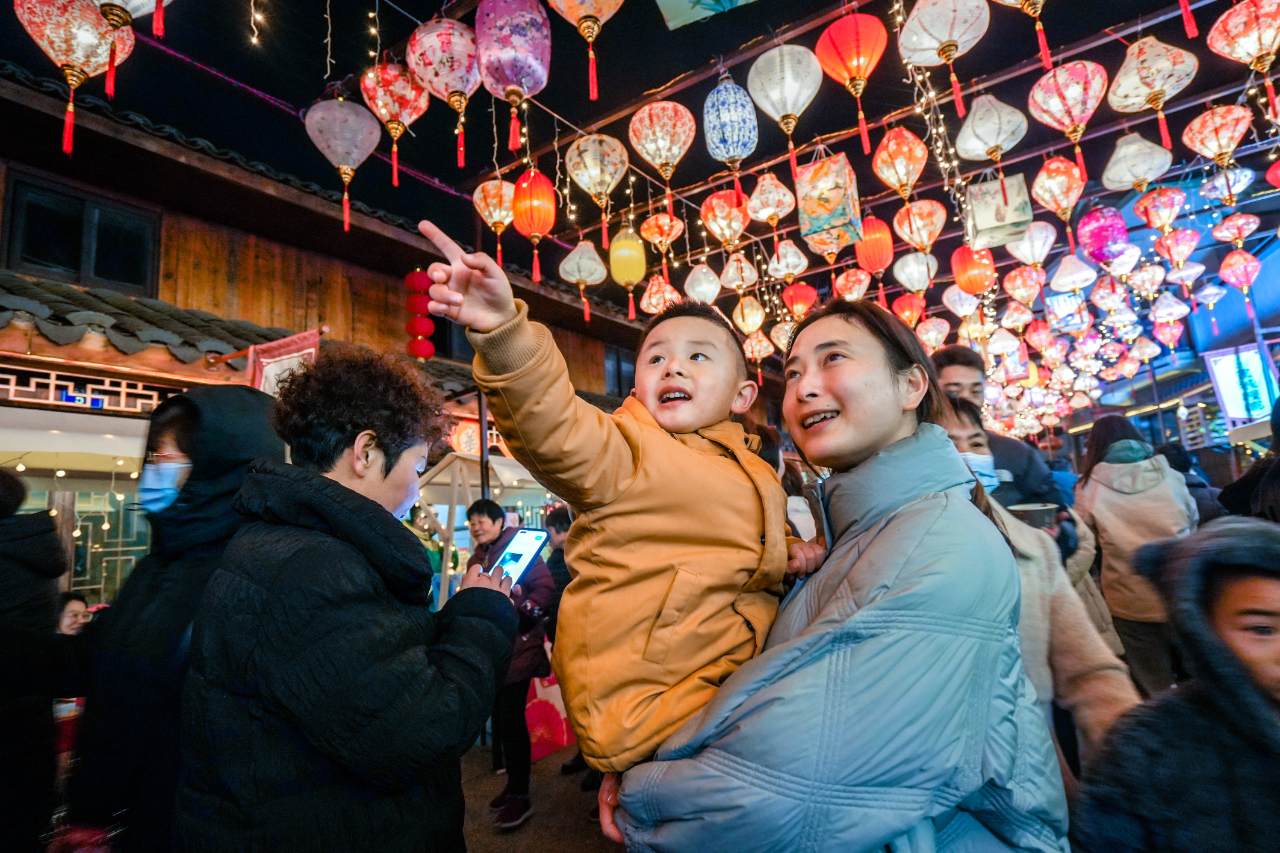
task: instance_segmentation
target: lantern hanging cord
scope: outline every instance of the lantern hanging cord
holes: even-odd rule
[[[326,80],[330,77],[332,67],[334,63],[332,59],[332,31],[331,6],[331,0],[326,0],[326,12],[325,10],[326,30],[325,46],[326,52],[326,72],[324,76]]]
[[[252,34],[251,39],[251,44],[257,45],[259,41],[259,31],[257,26],[257,22],[259,15],[256,8],[256,0],[250,0],[249,4],[250,10],[250,25]]]

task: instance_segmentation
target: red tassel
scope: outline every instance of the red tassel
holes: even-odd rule
[[[797,178],[798,172],[797,156],[794,146],[789,136],[789,156],[790,166],[792,173],[793,181]]]
[[[521,128],[517,108],[513,105],[511,108],[511,115],[508,144],[508,150],[513,151],[519,150],[520,146]]]
[[[457,133],[457,165],[459,169],[465,168],[465,133],[460,122]]]
[[[637,319],[635,301],[633,292],[629,290],[629,298],[628,319],[633,320]]]
[[[886,310],[890,310],[889,309],[884,292],[882,278],[878,284],[878,294],[877,301],[880,306]]]
[[[1252,321],[1255,317],[1254,312],[1251,301],[1246,292],[1245,297],[1248,317]]]
[[[742,189],[740,181],[740,176],[736,170],[733,174],[735,197],[735,207],[740,206],[740,205],[746,197]]]
[[[1183,283],[1181,286],[1182,298],[1185,300],[1189,298],[1189,289],[1187,284]],[[1192,308],[1193,314],[1195,311],[1195,303],[1193,299],[1192,304]]]
[[[858,98],[858,113],[859,131],[862,141],[862,148],[864,155],[871,155],[871,148],[869,140],[869,133],[860,98]]]
[[[601,218],[602,226],[602,248],[607,252],[610,244],[609,241],[608,224],[606,212],[604,208],[602,208]]]
[[[153,21],[153,35],[158,38],[163,38],[165,34],[164,19],[164,0],[156,0]]]
[[[1190,6],[1188,0],[1179,0],[1184,27],[1188,38],[1196,38],[1199,36],[1197,25]]]
[[[496,263],[501,269],[503,266],[503,251],[501,241],[501,234],[498,234],[497,242]]]
[[[398,141],[393,139],[392,156],[393,180],[393,186],[399,187],[398,172]]]
[[[111,52],[106,59],[106,96],[113,100],[115,96],[115,32],[111,33]]]
[[[949,62],[948,65],[950,72],[950,79],[954,101],[956,105],[957,115],[963,119],[967,114],[960,85],[953,68]]]
[[[344,186],[343,203],[343,216],[344,232],[350,232],[350,202],[348,189]]]
[[[665,199],[666,197],[666,204],[668,215],[674,215],[673,210],[673,195],[669,185],[669,183],[666,188]]]
[[[1075,144],[1075,150],[1076,164],[1081,173],[1082,181],[1087,182],[1088,180],[1087,171],[1079,144]]]
[[[1037,17],[1035,25],[1039,45],[1039,49],[1042,66],[1046,71],[1052,70],[1052,61],[1044,29],[1041,22]]]
[[[999,176],[1002,194],[1002,202],[1005,207],[1007,207],[1009,203],[1004,175],[1002,165],[999,169]]]
[[[584,313],[584,321],[589,323],[591,318],[590,307],[584,292],[581,295]]]
[[[1268,97],[1269,105],[1269,111],[1270,117],[1274,120],[1280,120],[1280,110],[1277,106],[1276,96],[1272,81],[1268,76],[1264,81]]]
[[[757,363],[757,379],[759,387],[763,387],[762,369],[759,360]]]
[[[1065,228],[1069,244],[1069,249],[1073,255],[1076,251],[1076,245],[1075,240],[1071,226],[1068,223]]]
[[[72,154],[73,146],[74,112],[74,90],[70,90],[68,103],[64,118],[64,123],[62,145],[63,152],[69,156]]]
[[[662,258],[663,279],[669,286],[670,280],[667,264],[667,256],[664,251]]]
[[[1216,316],[1213,316],[1211,311],[1211,321],[1213,333],[1216,337],[1219,333],[1218,328],[1216,321]]]
[[[589,44],[589,96],[590,100],[594,101],[598,99],[597,75],[596,56],[593,45]]]
[[[539,253],[536,245],[536,243],[533,250],[533,257],[532,280],[537,283],[542,281]]]
[[[1167,150],[1172,150],[1172,145],[1166,119],[1162,109],[1158,109],[1157,114],[1162,146]]]

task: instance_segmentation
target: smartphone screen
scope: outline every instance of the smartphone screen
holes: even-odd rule
[[[533,529],[521,529],[514,536],[494,566],[494,571],[500,571],[512,580],[513,585],[519,583],[520,577],[541,551],[549,536],[545,530]]]

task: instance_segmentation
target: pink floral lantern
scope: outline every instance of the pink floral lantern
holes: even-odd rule
[[[775,250],[777,242],[777,226],[780,220],[796,209],[796,196],[770,172],[765,172],[759,179],[748,201],[748,213],[752,220],[768,224],[774,231]]]
[[[1227,105],[1213,108],[1198,116],[1186,127],[1182,136],[1183,143],[1193,151],[1213,161],[1223,170],[1230,165],[1234,151],[1249,128],[1252,118],[1252,111],[1246,107],[1235,105]]]
[[[1256,215],[1241,213],[1236,213],[1225,218],[1211,230],[1212,236],[1219,241],[1233,243],[1237,249],[1243,249],[1244,241],[1260,227],[1260,219]]]
[[[895,233],[909,245],[927,255],[947,222],[947,212],[945,207],[937,201],[925,199],[907,204],[894,215],[893,226]]]
[[[1167,322],[1156,322],[1153,327],[1153,336],[1171,350],[1175,350],[1186,327],[1179,319]]]
[[[941,317],[931,317],[920,322],[915,331],[917,336],[930,354],[940,348],[944,343],[951,330],[950,323]]]
[[[1033,182],[1031,190],[1032,197],[1044,207],[1057,215],[1066,225],[1068,240],[1071,251],[1075,251],[1074,237],[1069,224],[1072,212],[1084,189],[1084,179],[1079,167],[1073,162],[1062,157],[1054,157],[1045,162]]]
[[[135,41],[133,30],[129,27],[113,28],[99,11],[97,6],[87,0],[15,0],[15,11],[20,23],[37,44],[61,70],[70,90],[64,120],[62,147],[69,156],[73,150],[74,90],[90,77],[106,72],[131,54]]]
[[[907,201],[928,160],[928,149],[918,136],[903,127],[894,127],[889,130],[879,144],[872,160],[872,169],[881,181]]]
[[[371,110],[384,124],[393,140],[392,153],[393,185],[398,187],[398,140],[410,124],[417,120],[428,108],[430,101],[430,92],[419,85],[405,66],[393,63],[378,63],[366,70],[361,79],[361,90],[365,101]]]
[[[641,310],[649,314],[658,314],[682,300],[681,296],[669,282],[664,275],[656,274],[650,277],[648,284],[638,303]]]
[[[503,267],[501,236],[506,227],[512,223],[514,216],[513,208],[515,185],[499,178],[483,182],[473,193],[473,205],[484,221],[497,235],[497,244],[496,261],[499,267]]]
[[[1113,207],[1099,206],[1082,216],[1076,228],[1078,240],[1087,259],[1099,264],[1105,264],[1119,257],[1124,253],[1129,244],[1127,228],[1120,212]]]
[[[973,48],[987,32],[990,22],[990,10],[986,0],[919,0],[912,9],[900,31],[898,40],[901,57],[904,63],[924,67],[934,67],[945,64],[949,67],[952,92],[958,115],[963,118],[966,112],[960,85],[953,66],[953,61]]]
[[[465,168],[465,110],[468,102],[478,89],[481,83],[475,32],[468,26],[450,18],[435,18],[421,25],[411,34],[406,51],[406,62],[417,81],[433,95],[446,103],[459,114],[455,131],[457,139],[457,168]]]
[[[1222,261],[1219,268],[1219,277],[1229,284],[1241,290],[1245,298],[1248,312],[1251,319],[1253,318],[1253,310],[1248,290],[1254,285],[1261,269],[1261,265],[1258,259],[1250,253],[1238,248],[1229,253]]]
[[[1108,313],[1115,311],[1127,301],[1127,291],[1126,286],[1112,276],[1108,275],[1099,278],[1092,289],[1090,296],[1090,300],[1095,306]]]
[[[661,174],[666,184],[666,196],[667,214],[674,215],[670,180],[676,166],[688,150],[695,138],[696,126],[693,114],[681,104],[670,101],[660,101],[644,106],[634,114],[629,124],[629,139],[634,150]]]
[[[1042,268],[1024,265],[1015,268],[1006,275],[1003,284],[1005,291],[1013,300],[1028,306],[1032,305],[1040,294],[1046,280],[1046,273]]]
[[[1106,93],[1108,82],[1106,71],[1101,65],[1090,61],[1080,60],[1066,63],[1042,76],[1033,87],[1028,100],[1030,115],[1043,124],[1061,131],[1074,145],[1076,163],[1086,181],[1087,173],[1079,143],[1090,120]]]
[[[746,196],[732,189],[711,193],[704,202],[700,210],[702,221],[710,233],[723,244],[727,251],[733,251],[749,220]]]
[[[1149,227],[1159,230],[1162,235],[1168,235],[1173,229],[1173,225],[1182,213],[1186,198],[1185,192],[1175,188],[1157,188],[1146,193],[1134,204],[1134,213],[1142,219]]]
[[[1241,0],[1223,13],[1211,28],[1206,38],[1207,45],[1213,52],[1246,65],[1263,77],[1268,97],[1268,111],[1273,121],[1280,119],[1275,92],[1269,73],[1280,46],[1280,4],[1272,0]]]
[[[511,104],[511,118],[508,140],[508,150],[519,150],[521,142],[520,108],[525,99],[541,92],[548,82],[551,47],[550,24],[545,8],[539,0],[480,0],[476,15],[476,34],[480,75],[485,88],[496,98]]]
[[[1109,104],[1119,113],[1137,113],[1153,108],[1157,114],[1163,148],[1171,149],[1172,145],[1163,109],[1165,103],[1185,88],[1194,77],[1198,69],[1198,59],[1189,52],[1161,42],[1153,36],[1147,36],[1129,45],[1124,62],[1114,78],[1108,96]]]
[[[305,128],[312,141],[325,157],[338,169],[344,185],[343,200],[343,217],[344,231],[350,231],[350,209],[349,186],[356,170],[375,149],[380,138],[381,127],[378,121],[368,109],[354,102],[339,98],[320,101],[307,110],[304,119]]]
[[[1181,269],[1198,245],[1201,237],[1200,232],[1189,228],[1173,229],[1155,241],[1155,249],[1161,257],[1173,263],[1176,268]]]
[[[856,301],[865,295],[873,280],[871,275],[857,266],[848,269],[836,277],[833,284],[833,294],[847,301]]]

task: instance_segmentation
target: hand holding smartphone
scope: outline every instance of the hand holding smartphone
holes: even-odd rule
[[[493,572],[500,572],[505,578],[510,578],[513,585],[519,582],[521,576],[538,556],[549,537],[548,531],[537,529],[521,529],[515,535],[493,567]]]

